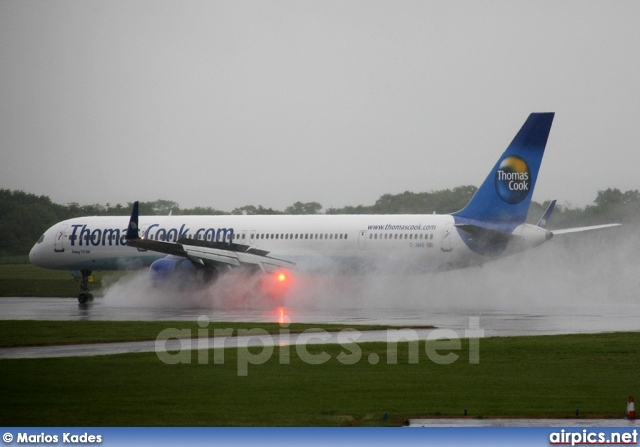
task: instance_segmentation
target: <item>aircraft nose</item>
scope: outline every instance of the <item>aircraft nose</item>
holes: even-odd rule
[[[42,247],[43,243],[36,243],[32,248],[29,253],[29,260],[31,264],[41,267],[46,267],[45,257],[43,256]]]
[[[31,264],[37,265],[37,245],[34,245],[30,251],[29,254],[29,260]]]

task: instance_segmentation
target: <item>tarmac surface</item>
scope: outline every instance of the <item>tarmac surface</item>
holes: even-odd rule
[[[627,331],[640,331],[640,305],[619,307],[609,306],[582,308],[555,308],[553,312],[472,310],[468,309],[429,311],[422,309],[400,308],[334,309],[293,309],[282,306],[257,309],[218,309],[191,307],[125,307],[114,305],[99,298],[89,304],[78,304],[74,298],[0,298],[0,320],[69,320],[156,321],[187,321],[205,317],[207,321],[301,323],[377,324],[394,326],[408,331],[404,334],[415,339],[425,340],[433,330],[410,329],[419,326],[430,326],[447,331],[444,335],[483,337],[522,335],[541,335]],[[338,343],[336,334],[325,333],[326,337],[312,337],[307,340],[291,334],[289,339],[281,340],[278,336],[256,337],[228,337],[203,339],[187,347],[175,338],[161,345],[154,341],[37,347],[7,348],[0,349],[0,358],[27,358],[85,356],[158,351],[176,349],[189,349],[266,345]],[[364,331],[358,333],[356,342],[387,341],[387,331]],[[168,327],[180,326],[175,323]]]
[[[250,322],[280,322],[284,318],[291,322],[308,323],[378,324],[402,327],[423,326],[427,325],[459,331],[470,328],[470,321],[476,319],[485,336],[541,335],[627,331],[640,331],[640,304],[562,307],[554,306],[544,309],[502,310],[463,308],[444,309],[375,307],[322,309],[281,306],[264,306],[258,309],[215,309],[203,307],[172,307],[162,306],[132,307],[109,304],[99,297],[91,303],[80,305],[75,298],[0,298],[0,320],[92,320],[131,321],[169,321],[194,320],[204,315],[211,321]]]

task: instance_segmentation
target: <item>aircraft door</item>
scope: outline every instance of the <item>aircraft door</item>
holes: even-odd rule
[[[366,239],[367,231],[365,230],[361,230],[359,233],[359,247],[361,250],[365,250],[366,248]]]
[[[56,237],[54,245],[54,251],[57,252],[64,252],[64,240],[67,236],[66,237],[66,232],[67,224],[61,224],[56,234]]]
[[[453,224],[446,224],[442,234],[442,241],[441,250],[444,252],[448,252],[452,251],[451,238],[451,234],[453,230]]]
[[[250,233],[249,242],[248,240],[248,245],[253,246],[256,242],[256,230],[252,230]]]

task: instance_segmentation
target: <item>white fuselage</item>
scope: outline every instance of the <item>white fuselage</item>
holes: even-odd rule
[[[454,218],[449,215],[296,215],[242,216],[231,215],[227,216],[140,216],[139,223],[142,238],[175,242],[182,236],[200,240],[232,242],[267,251],[270,256],[294,262],[298,270],[354,269],[359,270],[374,267],[421,272],[446,270],[480,264],[485,261],[485,257],[471,251],[463,241],[454,226]],[[84,217],[67,220],[50,227],[30,252],[31,262],[40,267],[71,270],[111,270],[150,264],[166,255],[149,251],[141,251],[126,245],[125,235],[129,217]]]

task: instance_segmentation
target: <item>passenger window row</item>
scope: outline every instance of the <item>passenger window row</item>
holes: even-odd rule
[[[310,233],[301,234],[297,233],[293,234],[282,234],[264,233],[260,233],[255,235],[255,240],[270,239],[304,239],[306,240],[311,239],[315,239],[344,240],[348,239],[348,234],[341,234],[319,233]]]
[[[291,240],[302,239],[307,240],[311,239],[324,240],[344,240],[348,239],[348,234],[322,233],[306,233],[302,234],[298,233],[258,233],[260,234],[251,235],[251,241],[256,240],[270,239],[283,240]],[[245,234],[233,234],[233,241],[240,242],[246,239]],[[227,233],[223,241],[232,242],[231,233]],[[169,241],[173,241],[174,237],[171,233],[165,240]],[[198,240],[206,240],[202,235],[198,235]],[[211,241],[211,235],[208,235],[207,240]],[[152,240],[155,238],[151,234],[150,239]],[[192,238],[192,235],[187,235],[188,238]],[[158,240],[162,240],[162,238],[158,238]]]
[[[299,239],[310,240],[344,240],[348,239],[348,234],[314,233],[306,233],[302,234],[298,233],[257,233],[255,237],[251,237],[251,241],[256,240],[272,239],[279,240],[295,240]],[[386,233],[382,234],[378,233],[369,233],[369,239],[378,240],[376,239],[385,240],[426,240],[433,239],[433,233],[429,234],[420,233],[416,234],[411,233],[399,234],[398,233],[392,234]],[[234,234],[233,241],[238,242],[243,242],[246,238],[245,234]],[[232,233],[228,233],[223,241],[231,242]],[[169,241],[173,241],[174,237],[170,234],[165,240]],[[203,235],[199,235],[198,240],[204,240]],[[211,236],[206,239],[211,241]],[[192,234],[187,236],[191,238]],[[150,239],[154,239],[152,235]],[[157,239],[162,241],[162,238]]]
[[[407,239],[414,240],[412,239],[422,240],[426,240],[433,239],[433,233],[429,234],[420,233],[418,234],[390,234],[386,233],[382,234],[376,233],[369,233],[369,239],[378,239],[387,240],[391,239],[395,240],[400,239]]]

